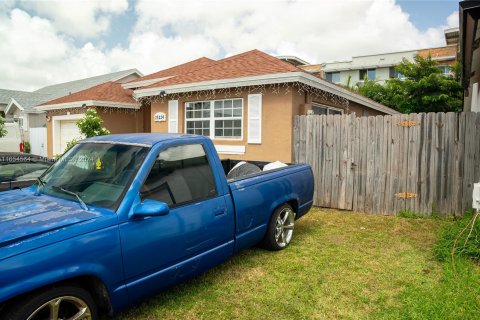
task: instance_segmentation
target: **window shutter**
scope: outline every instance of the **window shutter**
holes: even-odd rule
[[[168,132],[171,133],[178,133],[178,100],[172,100],[168,101]]]
[[[248,97],[248,137],[247,142],[250,144],[262,144],[262,94],[249,94]]]

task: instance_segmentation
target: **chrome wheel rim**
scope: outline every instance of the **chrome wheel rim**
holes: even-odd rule
[[[280,213],[277,218],[275,225],[275,240],[278,246],[283,247],[287,246],[290,242],[292,238],[294,226],[295,214],[291,208],[284,208]]]
[[[82,300],[76,297],[70,296],[63,296],[61,297],[55,298],[45,303],[35,310],[26,320],[32,320],[43,319],[47,318],[51,320],[90,320],[92,319],[90,307]]]

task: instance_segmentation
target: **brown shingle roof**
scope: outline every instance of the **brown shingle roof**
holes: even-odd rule
[[[66,103],[85,101],[92,100],[113,102],[122,103],[136,103],[132,96],[132,90],[124,89],[121,84],[113,82],[107,82],[102,84],[56,99],[46,102],[40,105],[50,105]]]
[[[178,75],[189,72],[206,67],[215,63],[215,60],[204,57],[198,59],[179,65],[163,70],[141,77],[133,80],[127,83],[133,83],[146,80],[155,79]]]
[[[302,70],[286,62],[258,50],[254,50],[243,53],[220,60],[209,66],[170,78],[143,88],[152,88],[165,86],[214,80],[237,78],[263,75],[281,73],[302,71]]]

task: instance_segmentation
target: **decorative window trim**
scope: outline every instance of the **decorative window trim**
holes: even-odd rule
[[[243,141],[244,137],[244,110],[245,106],[243,98],[226,98],[228,99],[205,100],[193,101],[189,101],[184,103],[184,133],[187,133],[187,122],[190,121],[209,121],[210,139],[215,141],[219,141],[223,140],[228,141]],[[241,120],[241,137],[215,137],[215,120]],[[231,100],[233,105],[233,100],[241,100],[241,117],[215,117],[214,113],[215,111],[215,105],[214,107],[216,101],[226,101]],[[210,102],[210,117],[206,118],[190,118],[187,120],[187,108],[188,104],[202,103],[205,102]]]

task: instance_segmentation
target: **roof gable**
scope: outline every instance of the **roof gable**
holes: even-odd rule
[[[62,97],[49,101],[42,104],[39,106],[45,106],[69,103],[88,101],[93,100],[100,101],[104,101],[128,104],[132,104],[136,103],[132,96],[132,90],[128,89],[124,89],[121,84],[113,82],[107,82],[98,85],[75,93]]]
[[[78,92],[98,85],[104,83],[111,81],[116,81],[120,79],[124,78],[131,74],[137,74],[141,77],[141,73],[135,69],[128,69],[130,70],[125,70],[102,75],[92,77],[68,82],[47,86],[37,90],[33,93],[43,94],[47,94],[51,96],[50,99],[54,99],[60,97],[69,95],[71,93]]]
[[[163,70],[150,74],[128,82],[130,84],[138,82],[142,82],[146,80],[150,80],[162,78],[175,76],[197,70],[211,65],[215,63],[215,60],[204,57],[182,64]]]
[[[272,56],[258,50],[253,50],[236,55],[220,60],[209,66],[170,78],[148,86],[144,88],[153,88],[165,86],[215,80],[228,79],[262,75],[301,71],[301,69]]]

